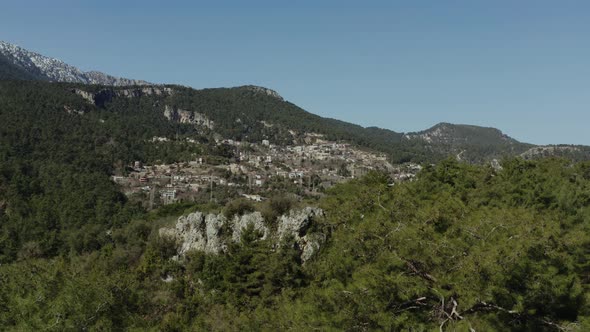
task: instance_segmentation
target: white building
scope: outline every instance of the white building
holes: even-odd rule
[[[160,192],[161,198],[164,205],[170,204],[175,202],[176,200],[176,190],[164,190]]]

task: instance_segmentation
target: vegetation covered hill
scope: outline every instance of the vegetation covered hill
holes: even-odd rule
[[[197,90],[178,86],[167,86],[175,92],[169,94],[155,95],[137,94],[130,97],[116,97],[117,93],[138,88],[90,86],[86,85],[13,82],[6,81],[3,85],[12,85],[12,92],[42,89],[44,94],[54,93],[53,103],[55,107],[71,107],[65,99],[59,100],[75,89],[93,94],[98,99],[95,105],[80,104],[78,111],[94,114],[86,116],[91,118],[99,112],[108,112],[110,116],[134,123],[143,123],[145,130],[133,138],[146,139],[148,133],[171,138],[177,134],[153,129],[174,126],[164,116],[165,107],[204,115],[215,123],[213,130],[198,130],[202,135],[254,142],[268,139],[275,144],[291,144],[295,141],[302,142],[308,134],[321,134],[323,139],[334,141],[344,141],[363,147],[387,153],[393,162],[434,162],[450,156],[458,156],[468,162],[480,162],[502,157],[519,155],[534,146],[515,141],[495,129],[472,126],[441,124],[423,132],[404,135],[389,130],[372,127],[366,128],[334,119],[325,118],[312,114],[281,98],[261,91],[267,89],[251,86]],[[581,152],[579,157],[587,159],[587,153]],[[81,96],[67,97],[84,101]],[[8,102],[12,96],[5,94]],[[189,134],[184,128],[180,133]]]
[[[520,142],[504,134],[499,129],[469,125],[465,125],[445,123],[440,123],[430,128],[420,132],[405,134],[404,138],[408,140],[421,140],[426,142],[431,149],[447,155],[451,154],[462,160],[480,162],[494,158],[501,158],[508,155],[517,155],[521,154],[534,145]]]
[[[22,250],[31,250],[34,256],[51,256],[72,251],[81,252],[97,248],[105,243],[104,232],[114,225],[124,223],[139,210],[137,206],[128,204],[125,197],[111,181],[109,177],[116,172],[125,172],[125,166],[132,160],[154,161],[159,160],[170,162],[180,159],[187,159],[195,153],[214,147],[205,143],[198,146],[182,142],[167,142],[153,143],[148,140],[155,136],[163,136],[196,132],[193,127],[160,120],[149,108],[143,112],[141,103],[129,106],[126,112],[116,113],[90,106],[81,98],[62,85],[39,82],[0,82],[0,221],[0,263],[15,260]],[[85,115],[68,112],[68,110],[87,110]]]
[[[590,328],[589,258],[590,246],[589,214],[590,164],[554,159],[528,161],[504,160],[502,170],[462,164],[449,160],[423,170],[416,181],[390,186],[388,177],[375,173],[335,188],[317,204],[325,210],[326,216],[317,227],[330,236],[318,255],[301,266],[297,250],[288,239],[278,248],[248,232],[223,255],[192,253],[183,261],[170,260],[176,252],[175,244],[157,236],[160,217],[176,211],[169,209],[111,227],[103,245],[80,254],[68,251],[56,256],[22,254],[16,262],[0,265],[0,325],[12,330],[145,330],[172,331],[195,330],[367,330],[585,331]],[[202,210],[214,207],[191,207]]]
[[[214,141],[218,137],[256,141],[266,138],[281,144],[304,139],[308,133],[319,133],[327,139],[344,140],[409,160],[440,161],[445,152],[436,152],[424,139],[405,139],[399,134],[375,128],[365,128],[313,115],[273,95],[251,87],[199,90],[170,86],[172,93],[133,87],[121,88],[26,81],[2,81],[0,89],[0,326],[15,330],[105,330],[122,329],[179,331],[184,330],[345,330],[456,329],[532,331],[587,330],[588,324],[590,165],[562,159],[523,160],[505,159],[502,169],[458,163],[455,158],[424,168],[416,181],[394,185],[386,175],[377,173],[334,188],[318,201],[304,202],[322,207],[327,215],[316,227],[329,238],[317,255],[303,265],[294,242],[288,238],[280,247],[246,232],[241,242],[230,246],[226,255],[190,254],[185,261],[170,260],[177,252],[176,244],[159,237],[157,229],[185,210],[263,209],[270,228],[283,205],[272,201],[257,207],[243,206],[244,202],[204,206],[174,205],[149,213],[120,193],[109,175],[127,172],[125,165],[137,159],[149,163],[189,160],[198,154],[212,156],[226,163],[232,156]],[[168,120],[165,107],[172,110],[189,110],[214,122],[212,127]],[[153,137],[169,137],[169,141],[154,141]]]
[[[516,141],[493,128],[443,123],[421,132],[404,134],[374,127],[366,128],[334,119],[327,119],[307,112],[280,97],[276,92],[265,88],[250,86],[197,90],[181,87],[174,87],[176,92],[171,98],[152,98],[153,103],[171,104],[186,111],[204,113],[217,123],[216,132],[226,138],[258,142],[262,138],[271,138],[276,143],[286,144],[308,133],[323,134],[329,140],[342,140],[390,154],[392,162],[431,162],[441,160],[452,155],[466,161],[479,163],[508,156],[519,155],[536,146]],[[59,60],[47,57],[0,40],[0,80],[34,80],[120,86],[106,90],[125,89],[124,85],[135,85],[150,86],[148,82],[118,78],[98,72],[84,72]],[[575,152],[558,149],[546,149],[542,155],[533,151],[524,156],[554,155],[570,157],[579,160],[590,159],[590,149],[578,146]],[[138,103],[134,100],[129,103],[119,102],[106,108],[123,113]],[[79,89],[97,92],[105,87],[79,85]],[[151,126],[160,126],[156,122]]]
[[[176,93],[167,101],[175,107],[205,114],[216,123],[215,131],[227,138],[257,142],[263,139],[269,139],[276,144],[292,144],[294,140],[301,140],[307,133],[315,133],[324,135],[324,139],[335,141],[347,141],[351,143],[396,155],[393,157],[400,160],[406,160],[425,157],[420,154],[420,144],[413,144],[406,146],[401,144],[402,134],[388,130],[373,128],[368,128],[334,119],[324,118],[305,111],[294,104],[265,93],[261,93],[249,86],[243,87],[196,90],[188,88],[174,87]]]
[[[588,158],[588,147],[537,147],[515,141],[493,128],[440,124],[424,132],[406,135],[375,127],[368,128],[311,114],[264,88],[250,86],[199,90],[176,86],[115,87],[44,82],[0,58],[0,78],[9,80],[0,81],[0,327],[17,331],[134,330],[138,331],[231,330],[433,330],[590,331],[590,163],[571,161]],[[215,142],[222,138],[252,142],[268,139],[275,145],[306,141],[311,136],[389,153],[391,160],[423,162],[424,168],[413,182],[396,183],[385,174],[375,173],[333,188],[322,197],[300,202],[278,196],[257,205],[243,199],[206,204],[174,204],[149,212],[121,193],[109,176],[129,172],[127,165],[136,159],[149,164],[187,161],[202,155],[224,164],[236,159],[231,149]],[[303,265],[296,241],[287,237],[278,245],[249,229],[221,255],[193,252],[177,261],[178,244],[159,236],[160,227],[171,225],[179,215],[198,210],[228,216],[259,209],[268,229],[277,229],[277,219],[294,204],[320,206],[325,213],[312,230],[327,237],[320,250]],[[519,155],[533,160],[508,157],[494,167],[466,163]],[[558,154],[571,159],[546,158]]]

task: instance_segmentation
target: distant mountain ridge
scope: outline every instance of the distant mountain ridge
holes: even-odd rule
[[[522,154],[535,145],[520,142],[495,128],[471,125],[446,123],[442,122],[424,131],[404,134],[404,140],[409,141],[423,141],[432,149],[448,155],[455,155],[457,159],[468,160],[479,160],[481,155],[496,158],[504,156],[513,156]]]
[[[484,144],[518,144],[519,142],[505,134],[500,130],[495,128],[461,124],[454,124],[442,122],[426,130],[418,132],[405,134],[403,138],[410,139],[422,139],[431,143],[442,144],[472,143],[476,142]]]
[[[121,78],[94,71],[84,72],[59,60],[47,57],[0,40],[0,80],[19,80],[70,83],[57,89],[41,84],[36,84],[37,88],[58,91],[75,91],[81,97],[100,109],[115,109],[108,105],[117,99],[116,112],[128,111],[133,108],[133,103],[149,100],[150,107],[159,113],[149,126],[158,127],[157,121],[177,121],[183,123],[204,123],[215,124],[203,130],[224,138],[254,142],[270,138],[275,144],[290,144],[296,141],[304,141],[307,134],[318,134],[324,139],[334,141],[346,141],[359,146],[387,153],[393,162],[431,162],[452,156],[464,161],[478,163],[510,156],[520,156],[527,159],[551,156],[560,156],[580,160],[590,160],[590,146],[539,146],[520,142],[494,128],[448,123],[440,123],[424,131],[405,133],[374,127],[365,127],[335,119],[326,118],[310,113],[287,101],[276,91],[263,87],[251,85],[231,88],[214,88],[198,90],[174,85],[156,85],[140,80]],[[82,114],[93,109],[72,110],[65,102],[58,107],[67,107],[72,114]],[[25,90],[33,87],[23,84]],[[136,89],[130,86],[143,86]]]
[[[22,79],[29,80],[33,79],[50,81],[55,82],[61,82],[121,86],[138,85],[148,85],[152,83],[140,80],[121,78],[95,71],[84,72],[73,66],[67,64],[60,60],[29,51],[16,45],[2,41],[0,41],[0,63],[5,69],[0,71],[0,78],[5,77],[12,79]],[[5,68],[10,66],[10,70]]]

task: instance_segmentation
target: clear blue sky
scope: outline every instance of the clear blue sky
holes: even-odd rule
[[[0,7],[0,39],[63,60],[84,70],[95,69],[115,75],[163,83],[176,83],[199,88],[255,84],[275,89],[288,100],[313,113],[369,126],[377,126],[405,132],[424,129],[442,121],[497,127],[517,139],[537,144],[554,143],[590,144],[590,1],[499,0],[487,1],[278,1],[79,1],[48,1],[4,0]]]

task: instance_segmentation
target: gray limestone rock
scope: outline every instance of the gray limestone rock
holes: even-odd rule
[[[170,121],[182,123],[193,124],[209,128],[210,129],[214,129],[214,122],[210,120],[204,115],[200,113],[179,109],[175,109],[165,104],[164,116]]]
[[[260,236],[259,240],[269,239],[278,245],[287,238],[295,242],[301,251],[301,260],[304,262],[310,259],[326,241],[326,235],[321,233],[309,233],[309,228],[317,218],[323,217],[324,213],[322,209],[311,207],[298,210],[293,210],[277,219],[278,223],[277,231],[273,233],[266,225],[261,212],[255,212],[233,217],[230,221],[222,214],[210,214],[206,215],[200,212],[196,212],[179,218],[174,227],[159,229],[159,236],[173,239],[177,245],[177,257],[181,257],[190,251],[195,250],[213,254],[221,254],[227,251],[228,241],[239,242],[245,230],[250,227],[259,232]],[[226,229],[228,234],[223,234]]]
[[[245,229],[250,225],[253,225],[254,230],[259,231],[263,236],[259,239],[264,241],[267,237],[269,232],[268,227],[264,224],[264,220],[260,212],[255,212],[247,214],[240,216],[234,216],[232,223],[233,234],[232,235],[232,240],[235,242],[239,242]]]
[[[185,216],[181,216],[178,220],[174,228],[161,228],[159,231],[160,236],[174,239],[178,245],[178,255],[181,256],[192,250],[203,251],[207,253],[219,253],[225,250],[225,246],[220,239],[220,232],[225,220],[224,215],[218,215],[210,214],[206,216],[200,212],[196,212]]]
[[[312,233],[308,234],[308,229],[313,222],[315,218],[323,217],[324,213],[322,209],[313,207],[307,207],[300,210],[291,210],[288,215],[284,215],[279,218],[277,236],[278,234],[278,240],[281,241],[288,236],[292,237],[302,251],[301,258],[303,262],[309,260],[326,240],[325,234],[319,233]]]

